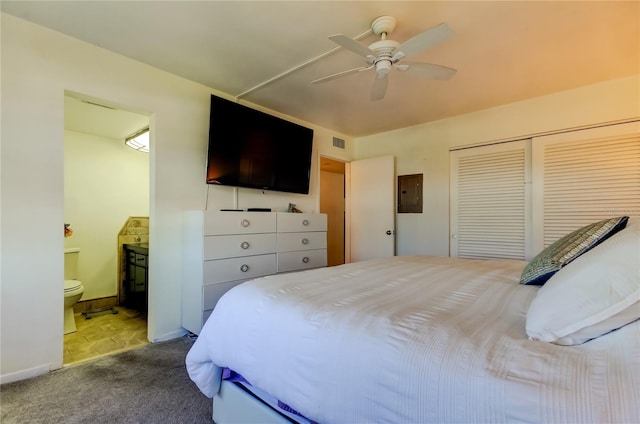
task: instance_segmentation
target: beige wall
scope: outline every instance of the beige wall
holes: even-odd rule
[[[84,290],[82,301],[117,295],[118,246],[117,235],[129,216],[149,216],[149,155],[126,147],[123,141],[70,131],[64,131],[64,222],[70,224],[74,231],[72,236],[64,239],[65,248],[72,247],[80,248],[78,267],[78,279],[83,282]]]
[[[150,341],[166,340],[184,334],[181,324],[181,236],[183,211],[194,209],[231,207],[235,196],[232,190],[209,190],[204,181],[208,132],[210,93],[225,95],[211,89],[3,13],[1,17],[1,72],[2,98],[1,121],[1,211],[0,382],[6,382],[37,375],[62,366],[63,349],[63,251],[65,243],[61,227],[65,220],[64,193],[64,96],[66,90],[103,101],[150,117],[152,147],[149,157],[150,271],[148,334]],[[310,211],[318,208],[318,158],[320,154],[350,160],[351,150],[333,149],[332,136],[343,138],[351,145],[349,137],[307,124],[316,130],[312,190],[309,196],[294,196],[238,190],[239,207],[267,205],[278,210],[293,202]]]
[[[361,159],[391,154],[396,157],[396,175],[424,173],[423,197],[425,206],[422,214],[397,214],[397,251],[399,255],[415,254],[448,255],[449,249],[449,149],[453,147],[520,138],[535,134],[640,117],[640,75],[614,80],[451,118],[413,127],[357,139],[355,145],[355,157]]]

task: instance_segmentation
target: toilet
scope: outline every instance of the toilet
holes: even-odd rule
[[[77,280],[77,270],[80,248],[66,248],[64,260],[64,334],[68,334],[77,331],[74,316],[73,307],[80,299],[85,291],[81,281]]]

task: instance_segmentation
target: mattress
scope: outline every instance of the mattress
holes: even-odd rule
[[[399,256],[295,273],[273,275],[246,282],[224,294],[186,358],[188,373],[204,394],[212,398],[219,388],[221,368],[227,367],[241,374],[250,384],[280,400],[317,423],[373,422],[386,423],[464,422],[554,422],[571,423],[640,422],[640,325],[637,321],[611,333],[577,346],[562,346],[528,339],[525,332],[525,313],[539,288],[517,284],[525,262],[510,260],[468,260],[444,257]]]

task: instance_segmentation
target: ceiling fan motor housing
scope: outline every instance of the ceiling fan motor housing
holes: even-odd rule
[[[369,45],[369,49],[377,53],[374,62],[379,79],[389,73],[393,64],[392,53],[399,43],[393,40],[388,39],[384,39],[375,42]]]

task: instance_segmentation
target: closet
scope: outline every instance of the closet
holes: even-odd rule
[[[524,139],[481,146],[451,150],[451,199],[450,254],[454,257],[531,259],[536,253],[570,231],[604,218],[623,215],[640,216],[640,121],[534,136]]]

